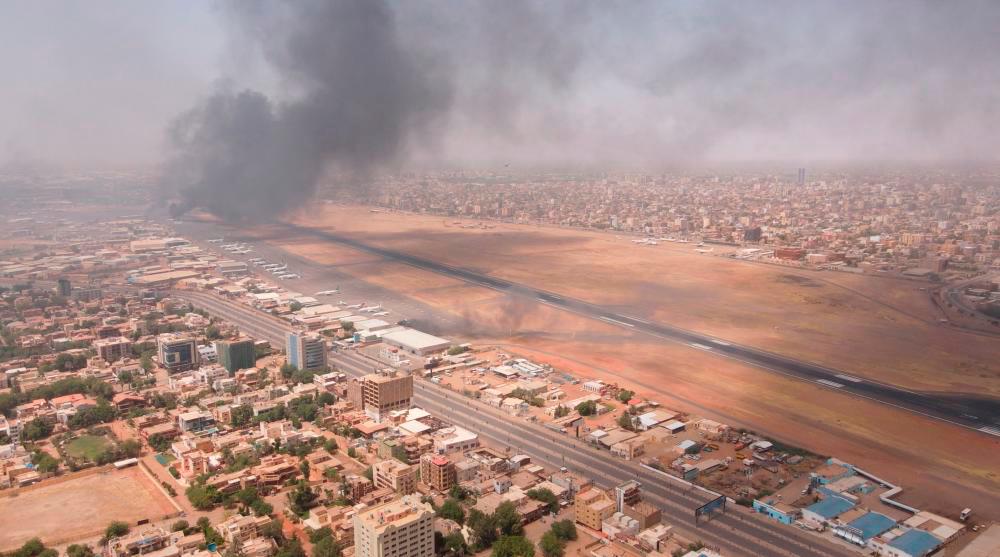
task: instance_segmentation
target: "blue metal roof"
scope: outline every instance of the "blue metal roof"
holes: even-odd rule
[[[922,557],[932,551],[940,545],[940,541],[936,538],[923,530],[916,529],[912,529],[893,540],[889,543],[890,546],[904,551],[910,555],[916,557]]]
[[[855,504],[844,498],[837,496],[829,496],[805,509],[816,514],[826,519],[834,518],[854,507]]]
[[[857,529],[861,532],[862,538],[866,541],[887,531],[894,527],[896,523],[892,518],[875,512],[870,512],[848,523],[848,526]]]

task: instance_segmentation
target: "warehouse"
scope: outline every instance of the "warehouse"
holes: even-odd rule
[[[446,349],[451,345],[451,341],[412,329],[405,329],[398,331],[392,332],[382,336],[382,341],[386,343],[397,347],[409,353],[421,356],[440,351]]]

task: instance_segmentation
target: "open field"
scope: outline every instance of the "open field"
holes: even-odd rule
[[[55,478],[34,486],[0,495],[0,550],[11,550],[32,537],[39,537],[49,546],[99,534],[114,519],[134,524],[143,519],[155,520],[175,512],[174,508],[153,482],[137,466],[121,470],[90,470],[64,478]]]
[[[66,450],[69,455],[78,458],[84,458],[91,461],[96,461],[98,456],[106,449],[112,445],[106,436],[83,435],[66,444]]]
[[[337,232],[355,234],[365,241],[509,278],[598,302],[715,335],[849,369],[856,373],[915,388],[997,393],[996,339],[937,327],[935,311],[915,282],[833,273],[817,273],[691,254],[690,248],[634,246],[628,239],[606,234],[505,225],[487,231],[443,227],[441,219],[326,208]],[[457,328],[435,332],[497,345],[586,377],[616,381],[675,408],[763,432],[790,443],[857,463],[905,486],[904,501],[951,515],[967,505],[999,518],[1000,477],[995,466],[1000,443],[981,434],[784,377],[682,345],[666,343],[605,324],[336,245],[260,228],[245,232],[330,269],[391,289],[457,318]],[[636,277],[660,273],[659,284],[647,285]],[[564,266],[564,288],[551,266]],[[632,267],[606,268],[630,257]]]

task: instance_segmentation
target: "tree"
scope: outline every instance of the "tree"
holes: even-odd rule
[[[41,440],[49,436],[53,430],[53,426],[40,418],[35,418],[23,427],[22,434],[25,439],[31,441]]]
[[[340,557],[342,552],[340,546],[332,536],[328,536],[321,539],[313,545],[311,557]]]
[[[553,493],[552,491],[546,488],[530,489],[526,494],[530,498],[546,503],[549,512],[554,514],[559,512],[560,507],[560,503],[557,497]]]
[[[468,515],[467,522],[468,527],[472,530],[473,536],[472,542],[476,551],[491,547],[497,538],[497,532],[496,521],[492,515],[488,515],[472,507]]]
[[[285,380],[289,380],[296,371],[298,371],[298,368],[290,363],[286,362],[280,368],[280,372],[282,376]]]
[[[143,369],[147,374],[151,373],[154,368],[154,366],[150,352],[144,352],[140,358],[140,364]]]
[[[299,467],[301,473],[304,479],[308,480],[310,476],[310,466],[308,460],[302,460]]]
[[[313,507],[318,496],[309,486],[306,481],[300,480],[296,485],[295,489],[289,492],[287,496],[289,503],[289,508],[295,513],[300,516],[305,516],[309,509]]]
[[[495,542],[492,547],[491,557],[534,557],[535,553],[533,544],[525,537],[518,535],[505,535]]]
[[[186,531],[190,527],[188,522],[184,520],[178,520],[172,524],[171,529],[172,532],[182,532]]]
[[[455,498],[448,498],[437,510],[437,515],[443,518],[455,521],[459,524],[463,524],[465,519],[465,513],[460,503]]]
[[[554,532],[550,530],[543,535],[540,541],[539,546],[544,557],[564,557],[565,549],[565,542],[558,537]]]
[[[194,483],[187,488],[185,493],[192,505],[199,510],[209,510],[213,508],[222,501],[222,495],[213,487],[204,485],[200,483]]]
[[[218,327],[214,325],[209,325],[205,331],[206,338],[210,340],[215,340],[223,338]]]
[[[120,521],[113,521],[106,528],[104,536],[107,540],[123,536],[129,533],[130,529],[128,523]]]
[[[498,506],[493,514],[496,524],[501,536],[520,536],[523,532],[523,519],[516,506],[512,501],[506,501]]]
[[[444,537],[444,541],[443,546],[444,552],[450,556],[461,557],[468,553],[468,548],[465,540],[461,533],[457,531],[455,531]]]
[[[310,543],[314,544],[325,538],[331,537],[333,534],[332,530],[329,526],[325,526],[318,529],[309,531],[308,536]]]
[[[301,543],[296,537],[285,541],[279,548],[274,557],[307,557],[301,545]]]
[[[557,419],[567,416],[571,411],[570,409],[564,406],[560,405],[556,407],[554,413],[554,417]]]
[[[626,403],[633,398],[635,394],[633,391],[623,389],[618,392],[616,399],[621,402]]]
[[[232,409],[231,414],[231,426],[238,428],[252,424],[254,416],[252,404],[243,404]]]
[[[597,406],[596,402],[591,400],[583,401],[574,408],[581,416],[590,416],[596,414],[597,410]]]
[[[157,452],[163,452],[170,448],[171,442],[170,438],[160,433],[152,434],[148,439],[148,442],[151,448],[152,448]]]
[[[79,544],[73,544],[67,547],[66,552],[67,557],[94,557],[95,554],[92,548],[86,544],[81,545]]]
[[[36,449],[32,455],[32,463],[37,471],[41,473],[53,473],[58,470],[59,462],[55,457],[44,451]]]
[[[558,521],[552,524],[551,531],[562,540],[571,541],[576,540],[578,535],[575,524],[572,520],[567,519]]]
[[[633,415],[626,411],[618,418],[617,422],[620,427],[627,430],[634,431],[636,427],[635,423],[636,419]]]
[[[250,504],[251,508],[255,516],[270,516],[273,512],[273,506],[269,503],[262,499],[259,499]]]

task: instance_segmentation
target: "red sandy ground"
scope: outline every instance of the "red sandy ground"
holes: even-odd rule
[[[309,224],[336,223],[328,228],[374,243],[607,305],[629,305],[631,313],[833,366],[852,373],[918,389],[1000,394],[1000,362],[997,338],[937,327],[935,310],[916,282],[834,273],[817,273],[693,254],[690,246],[638,246],[609,234],[509,225],[483,230],[445,227],[441,218],[368,212],[364,209],[332,206],[309,218]],[[629,334],[617,328],[476,287],[310,238],[268,240],[296,253],[466,318],[465,336],[504,347],[586,377],[617,381],[675,408],[768,433],[787,442],[845,459],[905,486],[905,501],[951,515],[967,505],[1000,517],[995,494],[1000,492],[1000,443],[979,434],[763,371],[687,347]]]

